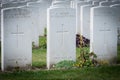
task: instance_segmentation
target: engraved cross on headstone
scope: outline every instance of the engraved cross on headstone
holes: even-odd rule
[[[11,34],[16,36],[17,38],[17,47],[18,49],[18,44],[19,36],[24,35],[24,32],[20,31],[19,30],[19,26],[17,24],[16,29],[16,31],[11,33]]]
[[[62,35],[61,39],[61,43],[63,46],[64,42],[64,34],[69,32],[66,30],[64,30],[64,24],[62,24],[61,29],[62,30],[59,30],[56,32]]]

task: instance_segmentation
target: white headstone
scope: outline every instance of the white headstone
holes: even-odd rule
[[[80,28],[81,32],[80,30],[81,34],[82,35],[86,38],[90,40],[90,10],[92,7],[99,6],[99,4],[94,4],[96,5],[85,5],[81,6],[80,10],[81,14],[80,12],[81,16],[80,14],[80,22],[81,20],[80,24],[81,22],[80,26],[82,26]],[[93,1],[93,3],[94,3],[94,2]]]
[[[114,2],[120,1],[120,0],[111,0]]]
[[[13,69],[17,67],[18,68],[23,68],[30,67],[32,62],[32,49],[31,28],[29,24],[30,24],[29,17],[29,13],[30,13],[29,11],[25,9],[15,8],[10,8],[6,9],[3,9],[2,12],[1,16],[2,18],[2,23],[1,21],[2,27],[1,25],[2,29],[2,35],[1,39],[2,43],[1,48],[2,46],[2,56],[1,54],[2,60],[2,66],[1,64],[2,71],[10,69]]]
[[[81,32],[81,35],[90,40],[90,9],[94,6],[90,5],[83,5],[85,6],[81,6],[81,16],[80,14],[81,20],[81,30],[80,28]]]
[[[83,0],[86,1],[107,1],[105,0]]]
[[[19,2],[13,2],[15,3],[10,3],[2,4],[2,8],[3,8],[16,7],[23,6],[27,5],[27,2],[21,2],[23,3]]]
[[[107,1],[105,0],[97,0],[100,1]]]
[[[80,13],[81,11],[80,15],[80,19],[81,23],[80,21],[81,25],[80,23],[80,28],[81,32],[80,30],[82,36],[83,36],[88,39],[90,39],[90,9],[95,6],[98,6],[99,4],[99,2],[95,1],[93,1],[93,5],[82,5],[80,8]],[[98,4],[95,4],[96,3]]]
[[[71,8],[75,8],[75,0],[71,0]]]
[[[99,6],[99,3],[101,2],[97,1],[93,1],[93,5],[95,6]]]
[[[36,1],[34,2],[28,2],[27,5],[32,4],[38,2]]]
[[[104,1],[99,3],[101,4],[99,5],[104,6],[109,6],[115,4],[120,4],[120,1],[113,1],[115,2],[109,1]]]
[[[36,14],[40,14],[38,16],[39,21],[38,19],[39,32],[39,35],[42,36],[44,35],[44,30],[47,26],[47,8],[49,8],[51,3],[50,1],[44,1],[44,0],[39,2],[33,3],[28,3],[28,5],[33,7],[37,9],[37,10],[40,12]]]
[[[76,60],[75,39],[75,27],[76,22],[75,9],[71,8],[70,7],[69,2],[64,0],[65,1],[56,1],[51,8],[48,9],[47,16],[47,25],[48,23],[47,30],[47,68],[49,69],[52,65],[64,60],[71,60],[75,61]]]
[[[39,47],[39,25],[38,27],[39,23],[38,25],[39,21],[39,11],[36,7],[28,6],[24,6],[26,7],[22,7],[29,10],[30,12],[30,18],[29,16],[30,19],[29,20],[31,21],[30,26],[31,24],[32,34],[32,40],[34,47],[37,47],[35,48]]]
[[[12,2],[9,0],[2,0],[1,3],[4,4]]]
[[[0,5],[0,7],[1,9],[13,7],[23,6],[27,4],[24,2],[25,3],[13,2],[11,3],[10,1],[9,3],[5,3]],[[0,36],[0,39],[1,41],[1,39],[2,38]],[[1,24],[0,26],[1,28]],[[1,33],[0,34],[0,35],[1,36]],[[0,14],[1,14],[1,13],[0,12]],[[1,30],[0,31],[1,32]]]
[[[118,30],[117,28],[118,34],[118,44],[120,44],[120,4],[116,4],[111,6],[111,7],[115,8],[116,12],[117,22],[117,26]]]
[[[117,27],[115,13],[114,9],[109,7],[105,7],[101,6],[103,7],[95,7],[91,9],[91,18],[90,22],[91,20],[90,25],[91,29],[90,30],[90,51],[95,53],[97,55],[97,59],[100,60],[105,61],[103,60],[110,62],[110,63],[115,62],[117,55]]]
[[[1,10],[2,8],[0,6],[0,42],[1,40]]]
[[[80,30],[81,32],[80,28],[81,26],[79,25],[81,24],[80,21],[81,23],[80,18],[81,13],[80,15],[81,11],[80,13],[80,8],[82,5],[86,5],[91,4],[89,2],[81,1],[80,1],[76,3],[76,34],[81,34],[81,33]]]

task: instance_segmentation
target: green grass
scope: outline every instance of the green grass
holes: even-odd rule
[[[40,36],[39,42],[40,48],[45,49],[47,48],[46,39],[46,37],[42,36]]]
[[[32,54],[33,52],[32,57],[32,66],[35,67],[41,68],[45,68],[46,64],[46,49],[42,48],[36,48],[38,49],[33,49],[33,50]],[[76,57],[80,56],[79,55],[80,49],[78,48],[76,48]],[[89,50],[89,48],[85,47],[86,50]]]
[[[32,57],[32,66],[35,67],[42,68],[46,66],[46,49],[42,49],[38,48],[40,49],[33,49],[33,50],[32,54],[33,52]]]
[[[47,71],[49,70],[45,70],[29,71],[24,71],[20,72],[22,71],[16,72],[8,72],[6,73],[0,72],[0,80],[39,80],[43,79],[42,80],[50,79],[54,80],[52,79],[56,80],[60,79],[61,80],[61,79],[68,80],[74,80],[72,79],[77,80],[120,80],[120,75],[119,77],[120,71],[120,66],[112,66],[110,67],[105,67],[89,68],[76,69],[70,70],[51,70]]]

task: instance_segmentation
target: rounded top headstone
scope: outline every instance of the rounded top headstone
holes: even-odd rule
[[[120,4],[114,4],[109,7],[120,7]]]
[[[107,0],[105,1],[112,2],[112,0],[111,0]]]
[[[55,0],[54,2],[53,0],[52,7],[70,7],[70,1],[72,0]]]

